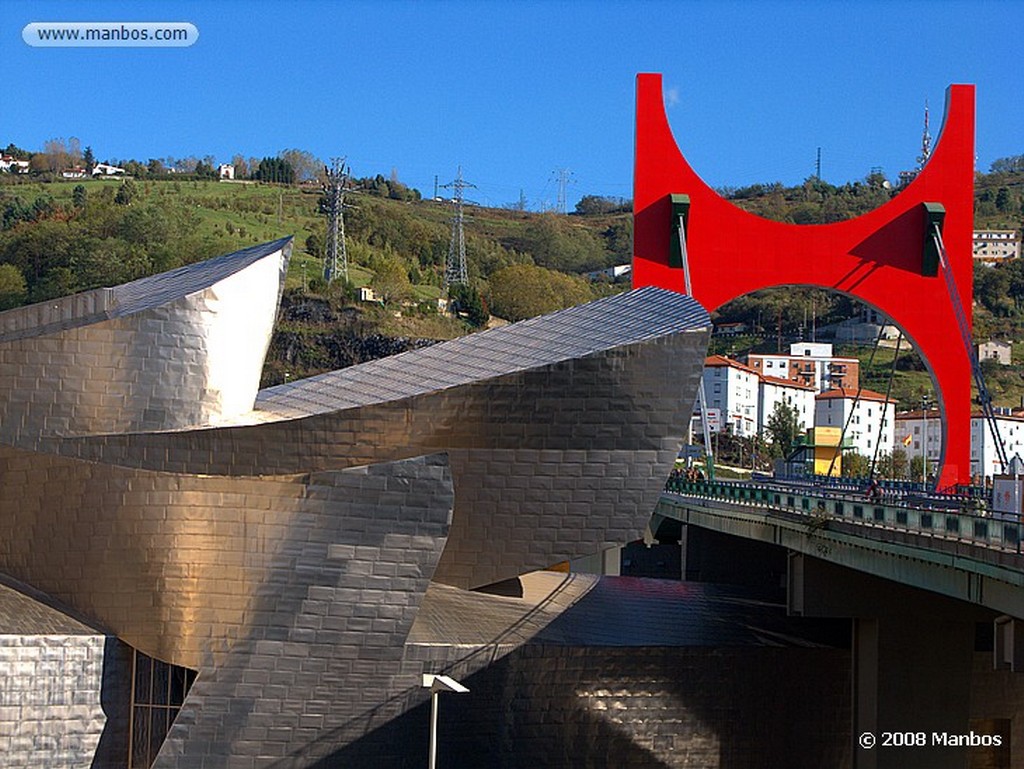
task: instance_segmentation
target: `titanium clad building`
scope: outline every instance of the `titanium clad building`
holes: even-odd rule
[[[0,314],[0,574],[0,616],[20,618],[0,635],[0,749],[8,766],[305,767],[319,765],[423,702],[420,674],[444,669],[468,675],[488,667],[534,636],[596,583],[570,578],[521,580],[517,599],[470,591],[637,539],[647,522],[685,434],[711,327],[705,310],[687,297],[652,287],[256,393],[292,245],[289,238],[124,285]],[[430,593],[445,596],[451,613],[470,605],[489,636],[466,645],[437,638],[418,619]]]

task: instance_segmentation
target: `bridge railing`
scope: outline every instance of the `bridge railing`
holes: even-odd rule
[[[878,479],[877,483],[884,492],[893,496],[922,495],[934,497],[938,500],[959,499],[963,498],[990,501],[992,491],[990,487],[970,485],[958,485],[940,494],[936,494],[932,484],[904,480]],[[778,484],[802,486],[830,490],[844,490],[852,492],[863,491],[868,487],[871,479],[865,478],[831,477],[825,476],[787,476],[775,474],[754,473],[752,479],[754,483]]]
[[[830,520],[844,521],[860,525],[902,531],[950,540],[965,541],[989,547],[1020,552],[1021,536],[1021,521],[1001,514],[993,514],[977,507],[969,496],[944,498],[910,494],[896,495],[883,492],[881,497],[866,497],[862,488],[851,491],[840,489],[825,491],[806,487],[777,484],[753,484],[724,481],[691,481],[673,477],[666,485],[667,495],[723,501],[736,505],[806,516],[812,525],[824,525]]]

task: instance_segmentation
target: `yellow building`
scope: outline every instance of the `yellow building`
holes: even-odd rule
[[[842,431],[840,427],[827,427],[819,426],[808,430],[808,448],[812,450],[813,462],[813,475],[830,475],[836,477],[840,476],[842,471],[842,453],[840,442]]]

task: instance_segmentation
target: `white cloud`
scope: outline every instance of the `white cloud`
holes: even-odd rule
[[[672,107],[676,105],[680,102],[680,96],[678,87],[669,87],[665,94],[665,102],[667,107]]]

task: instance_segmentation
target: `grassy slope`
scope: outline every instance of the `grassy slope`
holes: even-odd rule
[[[304,252],[306,237],[324,232],[323,218],[316,210],[320,190],[257,184],[192,181],[139,181],[142,198],[155,202],[162,200],[184,202],[196,208],[202,230],[217,234],[239,248],[292,234],[296,243],[286,286],[297,288],[323,274],[321,261]],[[467,236],[491,240],[513,248],[525,240],[523,232],[540,215],[510,210],[467,207]],[[449,338],[466,331],[459,323],[446,318],[396,317],[391,313],[369,308],[367,314],[383,334]],[[1024,385],[1024,333],[1016,333],[1015,366],[997,370],[990,377],[990,387],[998,405],[1020,405]],[[74,187],[81,183],[88,192],[119,184],[117,180],[86,180],[12,185],[10,191],[30,201],[39,195],[50,195],[59,201],[70,200]],[[450,206],[434,201],[407,203],[373,197],[373,205],[430,223],[434,227],[447,227],[451,213]],[[933,397],[929,376],[917,365],[897,371],[892,391],[904,407],[917,403],[924,392]],[[885,392],[893,352],[880,349],[871,370],[866,367],[871,347],[844,348],[844,353],[860,358],[864,364],[864,385]],[[978,175],[976,198],[992,197],[999,187],[1009,187],[1015,194],[1024,196],[1024,175]],[[1020,216],[1012,212],[1000,212],[981,202],[976,218],[977,227],[1020,228]],[[619,216],[576,217],[566,220],[571,227],[587,229],[596,234],[623,217]],[[349,274],[353,285],[368,285],[374,277],[371,270],[351,262]],[[442,292],[437,285],[413,286],[416,300],[436,299]],[[731,343],[729,352],[743,354],[742,344]],[[1019,321],[1013,323],[1013,330],[1021,332]]]

